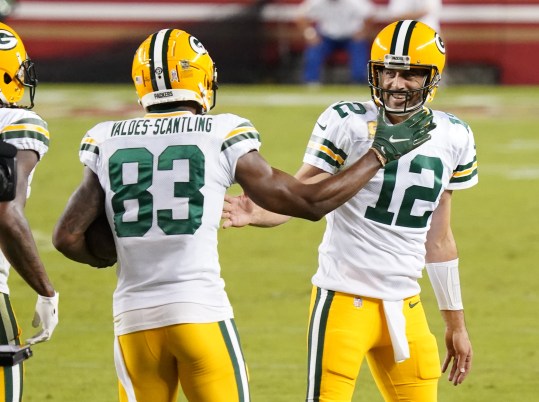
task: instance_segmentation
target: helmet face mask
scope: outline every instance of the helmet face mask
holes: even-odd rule
[[[436,68],[429,70],[422,66],[418,67],[411,66],[403,71],[410,71],[417,70],[417,74],[423,77],[422,82],[417,88],[397,89],[390,89],[384,88],[384,81],[383,74],[388,70],[395,72],[400,72],[404,69],[389,67],[374,62],[371,68],[372,73],[369,74],[369,83],[371,87],[371,92],[377,104],[385,109],[388,113],[397,114],[409,114],[419,109],[428,101],[430,101],[440,78]],[[387,100],[391,97],[396,97],[403,98],[402,107],[392,107]],[[434,70],[434,77],[430,78]]]
[[[420,22],[409,20],[393,22],[383,29],[374,40],[371,52],[371,59],[368,64],[369,68],[369,82],[372,98],[378,106],[383,107],[389,114],[409,114],[421,108],[427,102],[432,101],[437,89],[445,63],[445,49],[442,39],[436,32],[426,25]],[[423,84],[419,88],[394,90],[384,89],[382,81],[382,73],[388,69],[394,71],[410,71],[419,70],[425,77]],[[392,108],[387,103],[387,99],[391,96],[401,96],[405,98],[404,106],[398,108]]]
[[[35,72],[34,63],[29,59],[22,42],[20,38],[15,31],[5,24],[0,23],[0,107],[14,107],[30,109],[34,106],[35,91],[37,86],[37,77]],[[29,105],[25,106],[19,104],[23,97],[27,98]]]
[[[201,114],[206,113],[215,106],[217,86],[217,72],[214,64],[208,53],[200,41],[186,32],[178,29],[165,29],[151,35],[140,45],[135,54],[132,70],[132,76],[140,103],[147,110],[155,105],[164,105],[179,102],[195,102]]]

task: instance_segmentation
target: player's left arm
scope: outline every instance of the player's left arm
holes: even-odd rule
[[[93,255],[88,248],[85,238],[85,232],[93,221],[103,213],[105,195],[97,176],[90,168],[85,167],[82,181],[79,186],[70,197],[66,206],[54,229],[53,236],[53,246],[68,258],[75,261],[97,267],[106,267],[110,265],[109,261],[105,261]]]
[[[460,287],[460,281],[458,269],[458,254],[456,244],[450,224],[452,191],[446,189],[441,197],[440,202],[433,215],[430,229],[427,236],[426,251],[426,268],[436,296],[440,310],[446,325],[445,340],[447,351],[441,370],[445,372],[451,366],[448,379],[455,385],[461,384],[469,373],[471,368],[473,351],[466,327]]]

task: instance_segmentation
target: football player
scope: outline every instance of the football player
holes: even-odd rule
[[[118,284],[113,297],[115,340],[115,359],[121,401],[176,401],[180,384],[189,401],[249,401],[248,376],[232,311],[220,272],[217,250],[217,235],[226,189],[237,181],[253,200],[268,209],[316,221],[355,194],[385,164],[427,141],[433,128],[432,114],[425,110],[409,123],[394,127],[381,123],[372,150],[344,172],[319,183],[307,185],[268,165],[259,153],[260,135],[249,120],[233,114],[207,115],[216,102],[217,76],[214,63],[200,41],[181,29],[164,29],[149,36],[136,51],[132,68],[132,77],[140,102],[146,113],[142,117],[121,121],[103,122],[90,129],[82,140],[79,156],[85,167],[82,182],[71,197],[55,229],[52,241],[60,251],[73,260],[96,266],[106,266],[109,262],[92,254],[85,241],[85,233],[90,224],[104,211],[113,230],[117,256]]]
[[[38,295],[33,323],[34,327],[41,326],[39,333],[26,341],[31,344],[48,340],[51,336],[58,322],[58,295],[50,281],[40,257],[24,210],[32,179],[36,166],[48,150],[49,136],[46,122],[39,116],[30,110],[33,106],[35,91],[37,83],[33,62],[29,59],[20,36],[10,27],[0,22],[0,140],[6,142],[1,147],[12,146],[16,148],[16,152],[3,152],[3,159],[0,163],[4,180],[14,180],[14,186],[5,188],[10,194],[4,194],[5,201],[0,202],[0,281],[0,344],[21,345],[20,333],[10,301],[8,282],[9,269],[11,265]],[[0,367],[3,372],[0,391],[2,395],[0,399],[8,401],[20,401],[22,393],[23,362],[14,366]],[[10,156],[16,157],[16,165],[10,157]]]
[[[463,382],[471,370],[472,348],[465,324],[459,277],[459,262],[455,240],[450,225],[452,191],[470,188],[478,182],[476,152],[472,131],[466,123],[449,113],[433,111],[436,127],[432,132],[432,139],[399,159],[386,164],[363,189],[343,205],[327,215],[327,227],[319,252],[319,267],[314,277],[310,310],[307,401],[351,401],[361,363],[366,358],[377,385],[386,402],[402,400],[432,402],[437,401],[437,384],[442,371],[449,370],[449,380],[457,385]],[[304,158],[304,163],[296,175],[302,182],[334,175],[367,153],[380,120],[376,118],[382,111],[387,124],[397,126],[415,117],[435,95],[446,60],[444,43],[435,31],[423,23],[411,20],[402,20],[386,26],[374,39],[369,66],[369,83],[373,100],[366,102],[338,102],[328,107],[316,121]],[[436,340],[429,329],[421,302],[419,281],[425,264],[446,326],[445,340],[447,352],[440,370]],[[224,227],[245,225],[274,226],[287,221],[289,217],[272,214],[257,207],[244,196],[227,198]]]

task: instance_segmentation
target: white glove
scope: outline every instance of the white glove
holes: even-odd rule
[[[34,344],[49,340],[59,320],[58,317],[58,309],[59,293],[57,291],[53,297],[47,297],[39,295],[37,300],[34,317],[31,325],[36,329],[41,323],[42,329],[35,335],[26,341],[29,344]]]

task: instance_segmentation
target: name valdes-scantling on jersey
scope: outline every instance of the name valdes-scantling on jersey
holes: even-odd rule
[[[175,117],[140,119],[127,120],[115,122],[112,127],[110,137],[118,136],[135,135],[163,135],[181,133],[204,132],[211,132],[212,128],[213,120],[211,116],[175,116]]]

